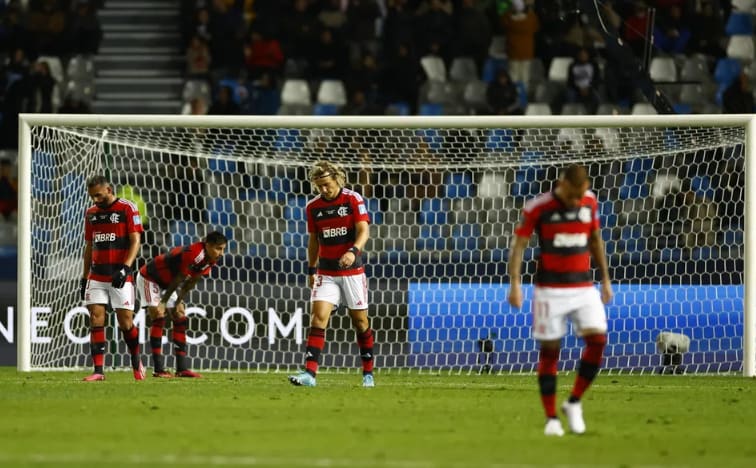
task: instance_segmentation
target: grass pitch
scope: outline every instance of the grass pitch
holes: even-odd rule
[[[14,368],[0,368],[0,466],[164,466],[377,467],[422,468],[428,467],[589,466],[616,467],[652,466],[751,467],[756,461],[756,380],[735,376],[624,376],[600,375],[583,401],[588,432],[580,437],[568,433],[560,439],[542,436],[544,421],[534,375],[460,375],[376,374],[376,388],[363,390],[357,370],[352,374],[321,373],[316,388],[291,387],[283,373],[207,374],[200,380],[183,379],[134,381],[130,372],[109,372],[107,382],[80,382],[86,372],[17,373]],[[559,402],[565,398],[575,377],[573,373],[559,375]]]

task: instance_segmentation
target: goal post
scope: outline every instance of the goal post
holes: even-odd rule
[[[751,159],[756,154],[753,115],[345,117],[299,116],[186,116],[21,114],[19,123],[18,312],[18,370],[80,369],[89,366],[88,327],[76,288],[81,271],[84,212],[89,203],[84,182],[88,176],[108,170],[117,190],[127,187],[143,201],[148,222],[139,263],[177,244],[198,240],[209,230],[222,230],[232,240],[219,268],[192,292],[188,301],[190,357],[194,368],[213,370],[289,370],[300,366],[309,307],[305,273],[306,236],[302,205],[313,193],[306,178],[307,167],[319,159],[329,159],[346,167],[349,183],[364,195],[371,217],[371,238],[365,250],[378,369],[382,371],[531,372],[537,363],[537,346],[530,336],[529,309],[515,310],[506,304],[508,246],[524,200],[550,187],[561,167],[573,162],[587,165],[601,208],[602,228],[617,298],[608,306],[609,340],[603,367],[607,372],[684,372],[756,374],[756,324],[753,253],[756,166]],[[326,337],[323,367],[347,371],[358,366],[357,346],[345,313],[334,312]],[[572,336],[565,338],[560,369],[571,371],[582,344]],[[116,334],[117,346],[108,352],[107,365],[119,368],[126,360],[125,348]],[[538,249],[528,248],[523,283],[531,283]],[[135,318],[144,344],[147,318],[141,309]]]

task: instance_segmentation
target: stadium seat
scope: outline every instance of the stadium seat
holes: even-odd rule
[[[466,84],[463,91],[463,101],[470,111],[477,114],[487,113],[489,109],[487,97],[487,85],[484,81],[478,80],[473,80]]]
[[[518,101],[520,106],[523,110],[527,107],[528,101],[527,86],[521,81],[516,81],[514,83],[518,93]]]
[[[561,115],[587,115],[588,112],[584,104],[580,103],[565,103],[562,108]]]
[[[452,104],[457,102],[457,90],[452,83],[433,80],[430,80],[425,83],[424,87],[425,91],[424,100],[429,103],[446,104]]]
[[[551,109],[548,103],[538,102],[532,102],[528,104],[525,110],[525,115],[552,115]]]
[[[753,19],[750,13],[744,13],[733,11],[728,18],[725,27],[725,32],[728,36],[737,35],[753,35],[754,29]]]
[[[754,42],[754,35],[734,35],[729,37],[726,51],[727,57],[750,63],[754,58],[755,53]]]
[[[731,4],[732,4],[733,11],[739,12],[741,13],[756,14],[756,0],[732,0]]]
[[[333,104],[329,104],[317,103],[313,108],[313,115],[322,116],[330,116],[339,115],[339,107]]]
[[[428,198],[422,200],[418,219],[421,224],[446,224],[447,222],[449,205],[448,207],[449,200],[440,198]]]
[[[453,173],[447,174],[444,180],[445,196],[448,198],[464,198],[472,196],[474,192],[474,186],[471,174],[467,172],[461,173]]]
[[[80,81],[73,79],[69,79],[65,84],[63,90],[65,96],[87,103],[91,103],[94,99],[95,94],[94,81]]]
[[[200,236],[198,232],[197,226],[194,222],[182,220],[174,220],[169,224],[169,229],[171,240],[171,245],[174,246],[186,245],[198,241]]]
[[[682,103],[693,105],[698,105],[702,104],[708,100],[708,94],[704,86],[699,84],[682,84],[679,100]]]
[[[552,59],[548,72],[548,80],[560,83],[566,83],[568,76],[570,66],[574,60],[572,57],[559,56]]]
[[[677,103],[673,104],[673,110],[674,110],[676,114],[689,114],[693,113],[692,110],[693,110],[691,105],[687,103],[685,103],[679,102],[681,103]]]
[[[492,151],[502,151],[511,152],[515,149],[514,132],[510,129],[506,129],[497,128],[493,129],[489,129],[485,145],[487,150]]]
[[[481,229],[479,224],[453,224],[451,234],[452,242],[451,249],[458,252],[463,251],[477,251],[480,246]]]
[[[430,116],[437,116],[444,115],[443,105],[438,103],[425,103],[420,106],[419,115]]]
[[[299,196],[295,195],[289,197],[283,211],[284,218],[288,221],[303,221],[305,218],[305,209],[308,199],[306,196]]]
[[[420,63],[422,68],[425,73],[428,80],[445,82],[447,79],[447,74],[446,67],[443,61],[440,57],[433,55],[426,55],[421,58]]]
[[[310,87],[306,80],[299,79],[288,79],[284,81],[281,93],[281,103],[284,105],[298,105],[307,106],[311,105]]]
[[[678,78],[677,70],[674,58],[670,57],[654,57],[651,61],[649,68],[649,77],[655,82],[676,82]]]
[[[693,82],[709,83],[713,81],[706,56],[698,54],[684,58],[680,71],[680,80],[684,81]]]
[[[384,222],[383,213],[380,207],[380,199],[376,198],[365,199],[366,208],[367,208],[370,219],[371,224],[381,224]]]
[[[631,110],[631,115],[654,115],[658,114],[658,113],[652,104],[643,102],[639,102],[634,104]]]
[[[503,69],[507,69],[508,63],[506,59],[490,57],[484,62],[483,69],[481,72],[481,80],[486,83],[490,83],[494,81],[497,74],[499,70]]]
[[[232,160],[215,158],[209,158],[207,161],[208,166],[208,170],[212,172],[223,173],[233,173],[237,172],[237,162]]]
[[[209,200],[207,209],[208,221],[209,224],[217,226],[232,226],[236,225],[237,217],[233,207],[233,200],[226,198],[222,198],[214,197]]]
[[[731,58],[721,58],[716,62],[714,73],[714,78],[717,84],[728,86],[739,76],[742,66],[739,60]]]
[[[449,79],[455,82],[465,83],[478,78],[478,73],[476,64],[473,58],[465,56],[458,57],[455,57],[452,61],[449,72]]]
[[[66,66],[66,78],[83,81],[94,81],[95,75],[94,65],[92,59],[89,58],[82,55],[74,55],[68,62]]]
[[[56,56],[40,56],[37,58],[37,62],[46,62],[50,70],[51,75],[57,83],[62,83],[64,80],[64,72],[62,64],[60,58]]]
[[[324,80],[320,83],[317,94],[317,104],[327,104],[337,106],[343,106],[347,104],[346,88],[342,80],[327,79],[329,80]]]
[[[396,102],[392,102],[387,105],[385,109],[385,115],[398,115],[405,116],[410,115],[410,108],[409,104],[403,101],[398,101]]]
[[[190,79],[185,82],[182,93],[182,98],[185,102],[189,102],[197,98],[203,99],[204,101],[209,103],[211,100],[211,92],[209,84],[206,80]]]

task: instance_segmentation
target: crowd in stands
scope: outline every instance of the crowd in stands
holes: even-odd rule
[[[94,80],[90,57],[98,52],[103,33],[96,13],[105,0],[9,0],[0,2],[0,148],[17,148],[18,113],[85,113],[89,110],[84,94],[87,84],[81,81]],[[84,77],[84,69],[88,67],[88,76]]]
[[[652,57],[674,61],[673,76],[650,76],[661,85],[678,112],[740,112],[752,102],[749,67],[753,57],[753,22],[748,22],[745,30],[732,26],[734,16],[753,13],[735,10],[729,0],[604,0],[597,3],[603,22],[598,23],[594,3],[572,0],[184,0],[183,11],[188,85],[185,94],[185,113],[308,114],[494,114],[563,113],[631,112],[635,104],[647,101],[639,91],[636,71],[649,44],[645,34],[650,8],[655,8]],[[629,60],[607,53],[607,40],[620,37],[638,60]],[[734,36],[748,36],[752,47],[745,57],[729,48]],[[720,60],[734,59],[736,71],[720,78],[716,73]],[[692,79],[682,73],[687,61],[699,63],[701,75]],[[739,71],[747,75],[743,80],[736,79]],[[734,94],[746,100],[731,99]]]

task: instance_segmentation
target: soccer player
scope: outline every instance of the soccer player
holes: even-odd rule
[[[320,355],[324,347],[325,332],[331,312],[342,303],[346,305],[353,326],[356,331],[363,371],[362,382],[363,387],[374,387],[373,366],[373,353],[374,339],[367,315],[368,301],[367,284],[361,253],[369,237],[369,217],[362,195],[345,187],[346,175],[342,168],[332,163],[322,161],[316,163],[310,170],[309,179],[319,194],[306,204],[307,229],[309,234],[308,247],[308,272],[311,291],[311,314],[310,327],[306,346],[305,369],[298,374],[289,376],[289,381],[296,386],[315,386]]]
[[[85,212],[85,247],[83,255],[83,273],[80,283],[81,299],[89,310],[91,331],[90,340],[94,372],[82,380],[87,381],[105,381],[104,369],[105,337],[105,311],[108,304],[116,311],[118,324],[130,354],[134,378],[138,380],[144,380],[145,372],[140,359],[140,352],[138,330],[133,323],[135,295],[131,271],[140,248],[140,240],[143,229],[138,209],[132,202],[115,196],[113,187],[106,177],[97,174],[87,181],[88,194],[94,204]]]
[[[522,307],[521,268],[524,251],[533,232],[537,232],[541,251],[536,275],[532,306],[533,322],[533,337],[540,342],[539,360],[537,373],[542,404],[547,418],[544,433],[549,436],[562,436],[564,432],[556,410],[557,367],[561,340],[566,334],[568,317],[585,344],[578,366],[578,371],[570,397],[561,405],[570,429],[574,434],[583,434],[586,429],[582,412],[581,398],[597,375],[606,343],[607,322],[604,305],[610,302],[613,295],[597,211],[597,199],[589,189],[589,181],[586,167],[572,165],[564,169],[553,191],[544,193],[525,203],[521,222],[515,229],[508,267],[511,283],[507,301],[514,307]],[[591,255],[601,274],[600,293],[594,286],[591,264]]]
[[[184,246],[178,246],[166,253],[157,256],[141,268],[137,277],[137,286],[142,304],[146,306],[151,319],[150,338],[154,369],[153,376],[160,378],[172,378],[171,374],[165,370],[162,353],[162,341],[166,310],[170,315],[172,322],[172,338],[176,362],[176,377],[198,378],[202,376],[188,368],[186,333],[188,319],[185,315],[184,299],[203,276],[207,276],[223,254],[227,245],[227,238],[221,232],[210,232],[203,241]]]

